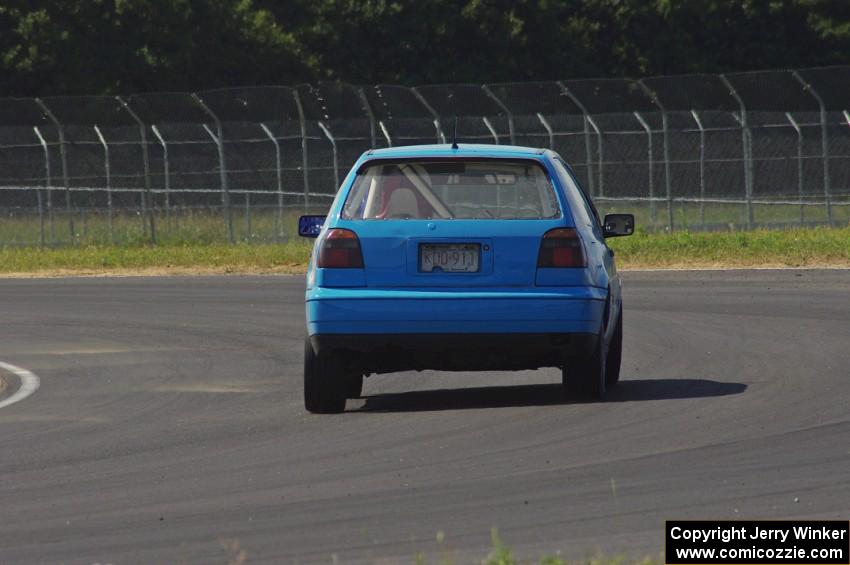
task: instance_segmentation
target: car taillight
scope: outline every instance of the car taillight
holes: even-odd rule
[[[318,255],[317,266],[323,268],[363,268],[363,261],[359,239],[355,233],[351,230],[335,228],[329,229],[323,241]]]
[[[545,233],[541,242],[537,264],[538,268],[545,267],[554,268],[586,267],[586,261],[581,240],[576,230],[572,228],[557,228]]]

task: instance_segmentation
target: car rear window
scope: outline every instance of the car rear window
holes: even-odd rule
[[[531,219],[558,218],[561,213],[552,183],[543,167],[535,160],[438,160],[399,162],[381,162],[366,165],[358,172],[353,186],[343,207],[342,217],[348,219]]]

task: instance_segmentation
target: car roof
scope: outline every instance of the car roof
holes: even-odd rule
[[[451,144],[417,145],[375,149],[365,152],[363,159],[395,159],[413,157],[464,157],[503,158],[507,157],[528,158],[538,158],[545,153],[545,149],[507,145],[458,143],[458,149],[453,149]]]

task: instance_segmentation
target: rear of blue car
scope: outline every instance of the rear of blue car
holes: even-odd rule
[[[345,399],[361,395],[363,375],[410,370],[512,370],[570,366],[604,348],[612,307],[612,281],[619,298],[619,284],[607,246],[596,238],[586,220],[595,213],[563,184],[575,181],[551,153],[534,150],[489,148],[455,149],[436,147],[374,151],[363,156],[344,183],[318,235],[308,275],[306,305],[308,337],[305,344],[305,405],[312,412],[335,412],[344,409]]]

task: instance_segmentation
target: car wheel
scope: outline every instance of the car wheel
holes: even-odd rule
[[[362,394],[364,379],[363,374],[351,374],[346,376],[345,381],[345,388],[346,398],[360,398]]]
[[[613,387],[619,382],[622,354],[622,344],[623,336],[622,319],[623,315],[621,309],[609,347],[606,363],[606,374],[605,381],[607,387]]]
[[[320,354],[316,354],[308,337],[305,341],[304,360],[304,401],[306,410],[313,413],[338,413],[344,411],[346,399],[346,385],[339,357],[332,351],[324,351]]]
[[[562,380],[565,393],[572,398],[590,400],[601,400],[604,396],[606,389],[606,362],[607,358],[603,336],[601,333],[592,352],[582,356],[569,359],[562,370]]]

